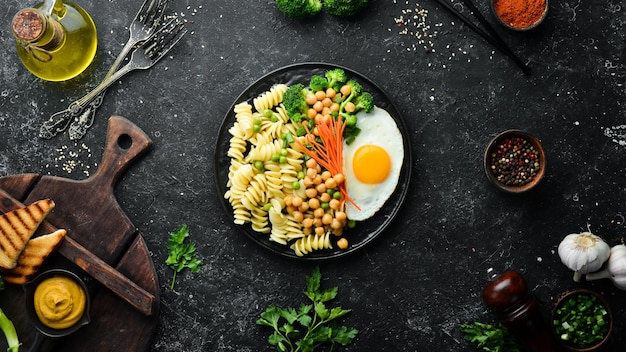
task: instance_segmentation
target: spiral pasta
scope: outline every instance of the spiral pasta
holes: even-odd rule
[[[267,91],[252,99],[252,104],[246,101],[233,106],[235,121],[228,131],[231,136],[227,152],[230,162],[228,173],[227,190],[224,195],[233,209],[234,222],[239,225],[250,224],[252,230],[267,236],[270,241],[287,246],[293,250],[296,255],[301,256],[316,250],[332,248],[330,231],[322,235],[311,234],[311,228],[305,228],[302,223],[302,214],[297,221],[294,214],[285,203],[285,197],[296,196],[306,200],[305,187],[301,175],[305,169],[304,155],[299,145],[292,140],[286,141],[285,135],[297,136],[303,125],[290,119],[282,102],[283,96],[288,87],[284,84],[276,84]],[[306,217],[312,217],[312,211],[306,211]],[[277,162],[277,154],[281,158]]]
[[[266,92],[253,99],[253,104],[256,110],[257,111],[263,113],[265,110],[273,108],[282,102],[283,96],[285,92],[288,88],[288,86],[284,84],[277,84],[273,86]]]

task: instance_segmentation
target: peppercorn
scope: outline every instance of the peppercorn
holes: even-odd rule
[[[503,138],[497,143],[491,153],[490,168],[493,175],[499,182],[507,186],[523,186],[532,181],[540,170],[540,161],[537,157],[538,153],[534,146],[526,139],[522,137]]]

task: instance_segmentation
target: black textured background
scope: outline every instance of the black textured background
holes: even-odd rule
[[[254,322],[267,305],[299,305],[304,299],[305,278],[316,264],[321,266],[324,286],[340,286],[336,304],[354,310],[344,321],[361,331],[347,351],[471,351],[456,325],[479,319],[493,323],[493,316],[482,304],[480,294],[490,270],[513,269],[523,272],[546,314],[561,291],[580,286],[601,292],[610,300],[617,318],[609,351],[620,351],[626,343],[626,293],[605,282],[575,284],[555,251],[563,236],[590,228],[612,245],[623,242],[626,225],[626,128],[625,5],[623,0],[551,1],[547,20],[531,32],[513,32],[497,27],[506,42],[534,71],[527,77],[511,61],[432,0],[373,0],[369,10],[357,18],[340,19],[324,14],[310,20],[290,20],[279,13],[271,0],[254,1],[174,0],[169,9],[187,19],[190,32],[166,59],[150,70],[131,73],[110,89],[86,138],[75,144],[64,135],[48,141],[36,137],[41,122],[91,89],[103,77],[128,36],[126,27],[140,6],[141,0],[83,0],[78,3],[93,15],[98,29],[99,47],[95,61],[81,77],[64,83],[45,82],[28,73],[18,61],[9,25],[13,15],[30,1],[3,0],[0,5],[0,149],[0,176],[29,172],[81,179],[95,170],[101,156],[108,115],[120,115],[131,119],[153,139],[155,147],[123,176],[116,191],[119,203],[145,237],[154,260],[161,286],[161,313],[152,351],[269,351],[266,341],[269,331]],[[374,242],[350,256],[322,263],[289,260],[262,249],[245,237],[225,213],[216,190],[213,162],[217,131],[235,98],[258,78],[287,64],[320,61],[346,66],[366,76],[384,90],[402,114],[409,129],[413,160],[408,196],[394,223]],[[530,193],[516,196],[501,193],[487,182],[482,166],[483,149],[492,136],[507,128],[520,128],[540,138],[547,153],[548,171],[541,185]],[[166,266],[168,233],[186,222],[205,264],[199,274],[181,273],[174,291],[169,289],[172,272]],[[412,24],[420,21],[429,26],[426,47],[396,25],[402,16],[409,32],[420,30]],[[494,26],[487,0],[475,2]],[[418,8],[429,11],[422,21],[404,10]]]

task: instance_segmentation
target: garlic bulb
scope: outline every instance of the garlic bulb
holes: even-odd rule
[[[610,249],[610,255],[605,269],[594,273],[590,273],[586,275],[586,280],[593,280],[605,278],[611,279],[618,289],[626,290],[626,245],[616,245]]]
[[[575,271],[574,276],[574,281],[580,281],[581,275],[599,270],[605,261],[609,258],[610,248],[601,238],[588,231],[578,234],[571,234],[566,236],[561,242],[558,247],[558,253],[563,264]]]

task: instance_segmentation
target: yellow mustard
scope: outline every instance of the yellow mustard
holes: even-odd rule
[[[86,305],[86,294],[80,285],[72,279],[64,276],[56,276],[43,280],[37,287],[34,294],[34,306],[38,317],[43,324],[54,329],[62,329],[70,327],[76,323],[82,316]]]

